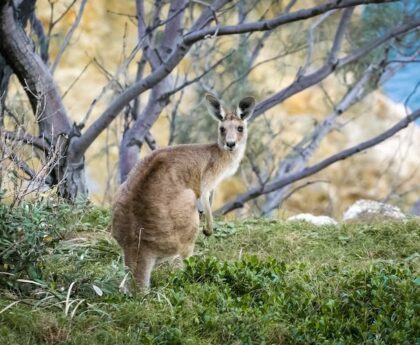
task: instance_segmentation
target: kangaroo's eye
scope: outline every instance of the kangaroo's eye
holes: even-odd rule
[[[241,126],[237,127],[238,132],[243,132],[243,128],[244,127]]]
[[[220,131],[221,133],[225,133],[226,130],[225,127],[220,127]]]

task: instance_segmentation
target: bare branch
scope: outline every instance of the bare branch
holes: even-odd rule
[[[73,24],[71,28],[67,34],[66,35],[62,43],[55,59],[50,69],[51,70],[51,74],[54,74],[54,72],[59,63],[64,52],[70,42],[71,39],[75,31],[79,24],[82,17],[87,0],[81,0],[81,4],[79,10],[79,11]]]
[[[144,8],[144,1],[142,0],[136,0],[136,11],[138,30],[138,41],[141,42],[145,35],[146,29],[146,24],[144,16],[145,11]]]
[[[64,93],[63,92],[62,99],[64,99],[68,93],[74,86],[79,80],[83,75],[87,69],[91,64],[93,61],[94,60],[90,60],[81,71],[78,76],[74,79]]]
[[[136,145],[140,148],[143,142],[144,138],[154,122],[160,114],[163,109],[169,102],[168,98],[166,98],[159,100],[159,96],[164,92],[165,87],[162,83],[158,83],[155,87],[152,88],[149,98],[149,100],[144,109],[142,113],[131,128],[126,132],[128,146]]]
[[[336,61],[338,53],[341,47],[345,32],[354,10],[354,7],[350,7],[343,10],[343,13],[337,29],[332,48],[329,55],[328,60],[329,63],[334,64]]]
[[[206,69],[200,74],[196,77],[190,80],[187,80],[182,84],[173,89],[162,94],[158,99],[159,100],[163,100],[168,98],[172,95],[178,92],[188,86],[198,81],[211,71],[215,69],[218,66],[225,60],[231,56],[235,51],[233,50],[225,56],[224,56],[215,63],[208,68]]]
[[[66,15],[71,9],[73,7],[77,0],[72,0],[72,1],[66,8],[59,16],[59,17],[54,20],[55,19],[51,19],[49,28],[48,32],[48,36],[50,36],[51,33],[54,26],[63,19]],[[51,15],[53,15],[53,11],[51,11]],[[52,7],[53,9],[53,3],[51,3]]]
[[[408,113],[408,104],[413,96],[415,95],[417,91],[420,86],[420,82],[417,82],[416,86],[413,89],[407,97],[405,101],[404,102],[404,106],[407,113]]]
[[[118,79],[119,75],[123,73],[123,71],[127,69],[130,62],[134,59],[136,55],[139,50],[138,44],[131,52],[121,65],[113,75],[102,66],[96,58],[93,59],[93,63],[103,72],[105,76],[109,81],[102,89],[98,96],[95,97],[91,103],[88,110],[83,118],[80,122],[81,127],[86,123],[90,116],[95,106],[98,102],[106,93],[113,85],[118,85],[120,91],[124,89],[120,83],[119,85]]]
[[[192,44],[206,37],[211,37],[215,35],[220,36],[245,33],[271,30],[281,25],[313,17],[331,10],[336,9],[351,7],[363,4],[376,3],[374,4],[383,3],[394,2],[397,0],[382,0],[378,1],[366,0],[345,0],[339,1],[333,0],[329,0],[320,5],[308,9],[304,9],[289,13],[283,14],[272,19],[241,24],[221,27],[212,27],[200,30],[192,30],[184,37],[184,42],[188,44]]]
[[[293,151],[282,160],[273,179],[279,179],[284,177],[293,172],[303,169],[310,158],[319,146],[322,140],[332,129],[338,116],[348,109],[362,97],[365,87],[371,78],[374,70],[373,66],[370,66],[365,72],[362,77],[345,95],[338,105],[334,107],[334,111],[326,117],[326,119],[316,126],[312,132],[310,138],[305,138],[293,148]],[[275,208],[279,206],[284,199],[284,194],[286,191],[287,187],[283,187],[270,194],[262,209],[264,214],[267,215]]]
[[[48,69],[39,56],[33,52],[32,46],[22,27],[15,20],[13,7],[9,1],[0,3],[0,51],[19,79],[20,83],[24,86],[27,95],[30,101],[34,115],[38,117],[40,132],[47,137],[62,133],[69,133],[71,130],[71,123],[65,111],[60,95],[52,77]],[[51,142],[53,138],[48,138]]]
[[[304,75],[311,64],[312,62],[313,51],[314,41],[314,32],[318,26],[322,23],[331,15],[336,12],[336,10],[332,10],[323,14],[323,15],[311,25],[308,31],[308,50],[306,59],[305,63],[299,70],[297,74],[297,78],[298,78]]]
[[[0,148],[5,154],[5,159],[9,159],[21,170],[32,180],[35,179],[36,175],[35,171],[29,167],[29,165],[24,161],[18,157],[16,153],[12,152],[4,143],[0,141]]]
[[[294,49],[290,50],[288,50],[270,58],[260,61],[257,63],[253,65],[248,65],[249,67],[245,69],[244,73],[243,73],[237,78],[231,81],[220,93],[222,95],[229,89],[234,85],[244,79],[255,69],[267,63],[277,60],[290,54],[293,54],[302,50],[307,46],[305,45],[303,46],[299,46]]]
[[[202,12],[200,16],[195,22],[192,26],[190,32],[193,32],[201,29],[211,22],[212,20],[216,18],[216,12],[231,0],[215,0],[211,5],[205,4],[207,3],[201,3],[207,7],[202,11]]]
[[[247,154],[246,157],[248,160],[251,166],[252,171],[256,177],[259,185],[262,186],[265,184],[265,180],[261,175],[260,169],[256,163],[252,154]]]
[[[108,126],[124,107],[127,103],[143,92],[149,89],[165,78],[179,63],[187,53],[193,44],[202,39],[213,35],[217,32],[218,35],[227,35],[247,32],[271,30],[281,25],[292,22],[312,17],[337,8],[344,8],[369,3],[394,2],[395,0],[383,0],[378,1],[368,0],[343,0],[338,2],[334,0],[327,1],[321,5],[307,9],[281,15],[273,19],[249,23],[233,26],[229,26],[197,30],[210,20],[216,6],[223,6],[226,1],[218,0],[211,6],[211,9],[206,9],[195,23],[190,31],[178,44],[174,51],[169,55],[167,60],[157,68],[147,77],[129,87],[118,97],[109,106],[91,126],[86,131],[83,135],[72,142],[74,153],[83,154],[90,145],[104,129]],[[259,114],[268,109],[270,104],[277,104],[276,98],[271,98],[264,104],[259,106],[258,111]],[[336,66],[328,66],[327,71],[322,71],[321,75],[326,75]],[[359,56],[355,54],[347,61],[353,61]],[[367,51],[375,47],[379,44],[367,47]],[[411,25],[408,29],[404,26],[406,30],[414,28]],[[359,51],[362,55],[366,52]],[[310,80],[307,81],[312,85]]]
[[[274,31],[274,28],[273,30],[265,31],[261,38],[258,40],[250,56],[250,58],[247,64],[247,68],[245,69],[249,70],[256,60],[258,58],[259,54],[264,46],[265,42]],[[291,0],[283,12],[283,14],[284,14],[288,13],[296,1],[297,0]],[[259,20],[263,20],[264,17],[266,13],[264,13],[263,17]],[[252,33],[248,34],[248,38],[250,37]],[[270,6],[274,3],[272,2]]]
[[[152,151],[158,149],[158,147],[157,143],[155,139],[149,131],[146,135],[145,140],[147,144]]]
[[[290,9],[294,6],[297,1],[298,0],[291,0],[285,8],[284,12],[286,12],[286,13],[290,11]]]
[[[1,131],[0,129],[0,135],[1,133],[4,138],[5,139],[20,142],[22,142],[26,144],[31,145],[45,152],[49,151],[50,147],[46,141],[43,138],[35,137],[31,135],[20,130],[16,132],[6,131]]]
[[[271,182],[262,187],[255,187],[240,195],[233,201],[229,202],[215,212],[224,215],[225,214],[243,206],[247,202],[262,195],[269,193],[306,177],[312,175],[341,160],[343,160],[374,146],[386,140],[408,126],[412,122],[419,118],[420,118],[420,109],[418,109],[401,120],[393,126],[384,132],[366,141],[333,155],[322,161],[312,166],[306,168],[301,171]]]
[[[184,0],[172,0],[169,10],[167,22],[165,26],[164,35],[161,46],[159,50],[161,53],[164,59],[175,49],[178,38],[181,36],[182,30],[182,26],[183,12],[188,4],[188,1]]]
[[[283,199],[286,200],[290,198],[293,194],[302,189],[314,184],[319,183],[324,183],[328,184],[331,182],[327,180],[314,180],[312,181],[308,181],[296,187],[286,194]]]
[[[387,33],[381,37],[369,42],[359,49],[338,60],[334,63],[328,62],[318,70],[308,75],[302,77],[294,81],[287,87],[257,105],[255,109],[253,119],[254,119],[269,109],[280,103],[291,96],[315,84],[324,79],[333,72],[353,62],[374,49],[393,38],[406,33],[420,26],[420,20],[409,22],[392,29]]]
[[[42,23],[35,14],[36,13],[33,13],[30,19],[31,25],[38,39],[38,43],[40,52],[41,59],[43,60],[45,64],[48,64],[49,56],[49,51],[48,53],[49,45],[48,38],[45,34],[44,29]]]
[[[133,20],[137,18],[137,17],[138,16],[126,13],[118,12],[110,10],[106,10],[108,11],[106,12],[117,16],[121,16],[129,18],[130,21],[135,21]]]

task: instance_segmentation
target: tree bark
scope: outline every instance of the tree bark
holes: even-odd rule
[[[169,96],[162,98],[170,89],[170,84],[171,78],[168,76],[152,88],[148,102],[146,106],[140,115],[136,114],[136,117],[132,127],[125,131],[119,148],[120,150],[119,164],[120,182],[124,182],[131,170],[138,161],[140,151],[149,130],[169,101]],[[183,10],[187,4],[187,0],[172,0],[167,17],[171,19],[166,24],[161,46],[153,48],[149,46],[143,49],[146,59],[154,70],[161,65],[161,59],[165,60],[168,56],[175,48],[177,43],[177,39],[180,35],[182,31]],[[142,2],[137,1],[138,25],[139,42],[147,35],[143,20],[139,15],[141,12]]]
[[[294,172],[300,171],[304,169],[307,163],[321,143],[322,139],[328,135],[332,130],[337,118],[361,98],[365,87],[374,72],[371,66],[361,78],[343,98],[339,104],[335,107],[334,111],[327,116],[322,122],[315,127],[311,135],[309,142],[303,142],[297,145],[291,154],[287,156],[281,161],[273,180],[278,180]],[[287,185],[267,195],[267,199],[261,209],[263,216],[271,216],[273,210],[281,206],[285,198],[289,193],[291,185]]]
[[[5,102],[10,78],[13,73],[12,70],[2,55],[0,53],[0,127],[3,127],[4,111]],[[29,19],[32,15],[34,11],[35,5],[35,0],[24,0],[19,4],[18,9],[17,21],[24,27],[25,27]]]
[[[206,38],[220,36],[270,30],[285,24],[313,17],[331,10],[372,3],[378,4],[383,3],[393,2],[397,0],[382,0],[378,1],[366,0],[330,0],[320,5],[290,13],[283,14],[269,20],[264,20],[236,25],[219,27],[215,26],[203,29],[214,17],[216,11],[225,4],[228,0],[216,0],[213,4],[205,9],[200,17],[194,24],[189,32],[182,37],[166,60],[148,76],[134,83],[118,96],[89,128],[85,131],[81,137],[74,141],[73,149],[82,155],[104,129],[117,117],[126,104],[154,86],[165,78],[175,69],[191,48],[193,44]],[[255,114],[258,115],[277,104],[289,96],[298,92],[318,81],[320,77],[329,75],[334,70],[336,66],[329,64],[315,75],[305,76],[305,88],[300,82],[296,82],[292,89],[283,90],[280,95],[276,94],[256,107]],[[339,62],[341,66],[365,54],[365,51],[359,51],[347,59]],[[408,24],[399,29],[395,29],[394,36],[414,28]],[[381,44],[380,38],[365,50],[369,51]],[[417,22],[412,24],[417,25]]]
[[[54,183],[60,185],[59,190],[61,195],[70,199],[86,195],[87,191],[84,175],[84,154],[98,136],[119,114],[129,103],[147,90],[151,89],[151,96],[147,105],[129,130],[125,134],[121,143],[122,157],[120,164],[123,180],[137,159],[140,147],[150,128],[158,117],[169,98],[170,94],[164,84],[194,44],[202,40],[219,36],[272,30],[284,24],[306,19],[336,9],[347,8],[363,4],[392,2],[396,0],[328,0],[319,5],[289,13],[284,13],[271,19],[240,23],[236,25],[220,26],[217,21],[218,10],[226,4],[229,0],[216,0],[210,5],[205,5],[201,14],[191,27],[188,33],[182,35],[182,16],[187,0],[172,0],[167,18],[162,44],[156,51],[152,46],[143,50],[145,58],[151,66],[152,72],[144,78],[142,77],[121,93],[92,125],[82,135],[77,127],[73,125],[66,113],[58,90],[46,65],[33,51],[31,43],[20,25],[15,20],[16,15],[12,0],[3,0],[0,4],[0,52],[18,77],[27,94],[39,125],[40,133],[50,146],[50,155],[47,166],[54,178]],[[332,54],[323,67],[311,74],[301,76],[288,87],[258,105],[255,112],[256,116],[294,94],[320,81],[341,67],[359,58],[389,39],[412,29],[420,22],[414,22],[395,28],[383,37],[372,41],[368,45],[344,58],[336,58],[346,25],[342,25],[333,46]],[[344,20],[347,21],[351,15],[351,10],[347,10]],[[137,0],[138,8],[142,10],[142,0]],[[216,25],[208,27],[209,23],[216,18]],[[141,30],[147,32],[143,21]],[[36,0],[22,0],[34,4]],[[296,1],[290,1],[289,6],[293,5]],[[124,155],[128,158],[125,162]]]
[[[28,97],[39,128],[39,135],[44,138],[50,147],[46,165],[43,169],[52,178],[53,184],[59,185],[59,194],[67,199],[74,200],[79,197],[84,197],[88,194],[84,175],[84,157],[69,154],[68,147],[77,132],[66,112],[60,94],[48,68],[41,59],[34,51],[32,43],[24,31],[22,26],[16,19],[13,1],[9,0],[0,4],[0,52],[18,78]]]

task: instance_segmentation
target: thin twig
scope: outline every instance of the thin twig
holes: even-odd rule
[[[64,99],[68,93],[70,91],[83,75],[87,69],[91,64],[93,61],[94,60],[90,60],[85,66],[79,74],[71,83],[69,86],[62,95],[62,99]]]
[[[55,70],[58,65],[65,50],[70,42],[71,39],[75,31],[79,24],[82,17],[87,0],[81,0],[81,4],[79,10],[79,11],[73,24],[71,28],[65,37],[62,44],[59,49],[56,57],[50,69],[52,75],[53,73],[54,75]]]
[[[348,158],[356,154],[364,151],[388,139],[406,127],[411,123],[420,118],[420,109],[418,109],[409,115],[384,132],[368,140],[341,151],[329,157],[318,163],[306,168],[301,171],[289,175],[283,178],[271,182],[262,187],[255,187],[240,195],[233,201],[229,202],[215,212],[225,214],[243,206],[247,202],[262,195],[267,194],[306,177],[314,174],[341,160]]]

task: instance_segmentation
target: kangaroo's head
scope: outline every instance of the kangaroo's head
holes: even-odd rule
[[[206,98],[207,107],[211,115],[218,121],[219,125],[218,143],[221,148],[232,152],[246,145],[247,135],[247,122],[252,115],[255,107],[255,99],[252,97],[245,97],[239,102],[236,110],[232,112],[226,112],[219,100],[215,97],[207,93]]]

